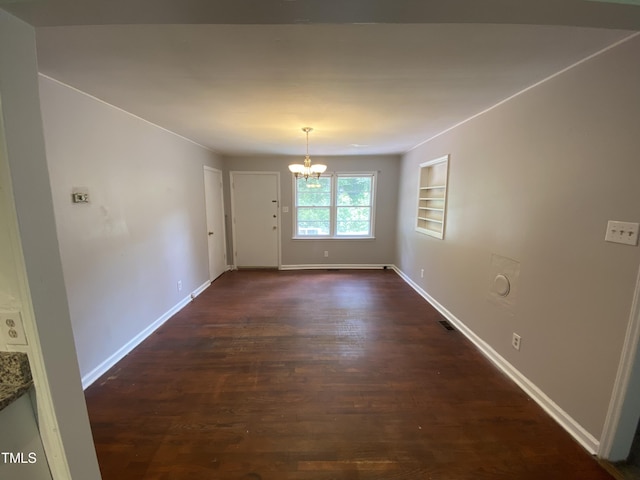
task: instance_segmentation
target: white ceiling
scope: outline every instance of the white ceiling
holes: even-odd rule
[[[587,15],[575,15],[578,26],[548,14],[548,26],[503,23],[505,15],[492,17],[499,23],[481,23],[492,18],[483,10],[480,23],[412,23],[426,13],[421,10],[412,18],[408,9],[395,14],[406,18],[388,23],[314,22],[314,17],[336,12],[304,12],[305,23],[300,25],[299,11],[286,13],[287,21],[277,22],[277,14],[292,5],[319,5],[320,0],[261,0],[275,8],[247,12],[247,18],[256,24],[243,23],[241,13],[231,9],[225,24],[201,15],[202,24],[184,12],[196,2],[156,1],[147,18],[142,8],[147,0],[131,1],[114,10],[105,9],[115,1],[83,0],[82,5],[92,4],[95,9],[81,9],[75,0],[48,0],[47,9],[57,2],[62,6],[55,15],[28,3],[4,6],[37,25],[64,25],[37,27],[38,56],[40,72],[213,149],[226,154],[303,154],[305,125],[315,128],[310,135],[310,153],[317,155],[400,153],[408,150],[432,136],[632,33],[626,30],[591,28],[599,23]],[[628,9],[623,21],[604,15],[607,25],[630,28],[629,19],[640,20],[640,7],[582,1],[588,14],[606,7],[619,14],[622,7]],[[371,19],[371,6],[391,4],[382,0],[368,0],[365,20]],[[184,24],[153,24],[175,17]],[[98,6],[120,18],[96,14]],[[206,5],[229,6],[233,3],[211,0]],[[450,14],[449,19],[474,20],[468,16]],[[115,21],[123,24],[82,25]],[[345,9],[357,21],[359,13]],[[365,4],[346,0],[342,5]],[[401,1],[409,6],[425,3]],[[466,2],[449,0],[449,5]],[[544,6],[546,0],[532,2]]]

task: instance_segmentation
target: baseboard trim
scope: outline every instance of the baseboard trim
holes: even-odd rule
[[[81,381],[83,390],[85,390],[119,361],[123,358],[168,320],[188,304],[210,286],[211,282],[208,280],[186,297],[181,300],[175,305],[142,331],[91,371],[82,377]]]
[[[281,270],[317,270],[340,269],[382,269],[386,268],[393,269],[394,267],[389,264],[302,264],[300,265],[282,265],[278,268]]]
[[[211,285],[211,281],[208,280],[200,286],[190,294],[190,299],[193,299],[198,296]]]
[[[538,387],[518,370],[500,355],[488,344],[479,337],[461,321],[417,284],[407,275],[394,265],[393,269],[400,277],[437,310],[477,347],[491,362],[512,380],[577,441],[590,453],[594,456],[598,451],[600,442],[552,400]]]

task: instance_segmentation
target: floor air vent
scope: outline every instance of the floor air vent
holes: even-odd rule
[[[453,326],[447,321],[446,320],[443,320],[439,321],[439,323],[443,328],[450,331],[454,331],[455,330]]]

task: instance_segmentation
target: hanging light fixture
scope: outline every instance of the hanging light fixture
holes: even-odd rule
[[[326,170],[327,166],[322,164],[317,164],[311,165],[311,160],[309,156],[309,144],[308,140],[309,132],[314,129],[309,127],[305,127],[301,129],[306,133],[306,155],[304,160],[304,164],[291,164],[288,168],[294,175],[296,179],[301,176],[308,180],[309,176],[319,178],[322,173]]]

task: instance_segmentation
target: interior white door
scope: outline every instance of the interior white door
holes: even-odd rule
[[[226,270],[226,247],[224,217],[224,206],[222,180],[222,175],[221,171],[204,166],[205,199],[209,262],[210,281],[213,281]]]
[[[235,263],[236,267],[279,267],[279,235],[278,228],[279,174],[275,172],[231,172],[233,229]]]

